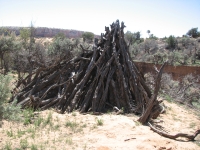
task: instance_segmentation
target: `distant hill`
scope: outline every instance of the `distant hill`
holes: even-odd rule
[[[35,36],[38,37],[53,37],[59,33],[63,33],[67,36],[65,37],[72,38],[80,38],[84,32],[84,31],[73,30],[67,29],[50,28],[44,27],[38,27],[36,28],[35,29]],[[20,33],[20,29],[23,27],[13,27],[10,26],[6,27],[2,27],[5,28],[10,31],[14,31],[16,34],[17,35],[21,34]],[[99,35],[95,35],[95,37],[99,37]]]

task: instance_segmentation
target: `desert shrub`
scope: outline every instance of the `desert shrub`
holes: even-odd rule
[[[0,87],[0,122],[3,118],[4,106],[5,101],[8,99],[10,93],[9,90],[10,77],[8,75],[4,76],[1,74],[0,75],[0,84],[1,82]]]
[[[64,33],[62,32],[57,33],[54,37],[54,39],[60,39],[64,40],[66,37]]]
[[[183,47],[187,47],[188,46],[190,42],[190,38],[186,37],[185,37],[180,40],[182,41],[180,41]]]
[[[143,61],[143,62],[147,61],[147,59],[149,55],[150,54],[145,53],[145,54],[141,56],[141,61]]]
[[[132,58],[136,58],[135,57],[138,53],[140,49],[139,48],[139,44],[135,43],[129,46],[129,51]]]
[[[158,40],[158,36],[157,38],[154,34],[150,34],[149,37],[149,39],[153,39]]]
[[[73,56],[77,56],[81,54],[82,52],[80,48],[74,48],[72,52]]]
[[[172,78],[172,75],[171,74],[163,73],[161,80],[160,92],[164,94],[170,95],[170,96],[174,97],[176,93],[173,91],[178,90],[179,83],[178,81],[174,81]]]
[[[183,64],[184,60],[183,62],[184,58],[183,54],[177,51],[174,52],[170,52],[168,55],[168,61],[170,65],[176,65]],[[188,60],[188,57],[187,58]]]
[[[197,82],[200,80],[200,76],[195,77],[190,74],[188,75],[186,75],[179,84],[179,90],[177,91],[177,95],[182,102],[185,103],[190,104],[188,105],[193,105],[193,102],[195,102],[199,104],[200,104],[200,84]]]
[[[174,57],[175,65],[178,65],[178,63],[181,64],[181,60],[183,59],[183,54],[180,53],[176,51],[174,53]]]
[[[1,37],[0,35],[0,54],[1,64],[1,68],[4,69],[4,74],[8,73],[10,69],[13,65],[13,61],[11,56],[12,54],[13,53],[20,50],[22,47],[22,40],[21,42],[18,38],[17,40],[15,33],[12,32],[12,33],[6,36],[2,35]]]
[[[92,50],[92,47],[89,43],[85,42],[81,42],[83,43],[79,43],[83,46],[83,48],[88,50]]]
[[[174,53],[172,52],[171,51],[168,55],[168,63],[171,65],[175,64],[174,63]]]
[[[159,51],[153,55],[154,59],[153,58],[154,63],[158,63],[156,64],[160,63],[164,63],[165,62],[167,58],[167,54],[163,52],[159,52]]]
[[[20,31],[20,38],[22,41],[23,47],[26,49],[28,49],[28,41],[31,34],[30,29],[31,28],[21,28]]]
[[[70,56],[70,52],[73,48],[73,44],[71,40],[67,38],[61,39],[62,38],[57,38],[55,39],[54,39],[52,43],[49,45],[48,50],[48,54],[51,58],[55,58],[60,57],[60,58],[66,55]]]
[[[5,76],[1,74],[0,75],[0,84],[1,82],[0,87],[0,104],[2,105],[9,96],[10,94],[10,90],[9,92],[10,88],[9,90],[10,76],[9,75],[5,75]]]
[[[195,38],[199,36],[198,28],[194,28],[190,29],[187,33],[187,35],[191,36],[191,37]]]
[[[172,75],[164,73],[163,74],[161,80],[161,84],[159,92],[159,95],[163,97],[165,99],[171,101],[175,101],[179,102],[183,104],[189,105],[191,107],[200,108],[200,84],[197,82],[200,80],[200,76],[195,77],[190,74],[185,76],[185,77],[179,79],[179,81],[176,81],[172,79]],[[156,75],[150,74],[152,73],[149,73],[145,74],[145,78],[146,84],[151,88],[149,89],[154,90]]]
[[[17,106],[17,100],[15,100],[10,104],[4,104],[3,116],[3,120],[4,119],[12,121],[20,121],[21,119],[21,115],[20,117],[21,111],[21,107],[19,106]]]
[[[132,33],[131,31],[127,31],[125,34],[125,39],[129,46],[130,45],[131,45],[135,43],[139,44],[140,43],[144,41],[145,40],[141,38],[141,33],[139,31],[137,32]]]
[[[150,62],[154,62],[154,56],[153,55],[149,55],[146,57],[146,61]]]
[[[174,81],[172,78],[172,75],[171,74],[163,73],[162,75],[160,89],[159,93],[162,95],[171,95],[173,98],[175,95],[174,91],[178,89],[179,82],[178,81]],[[146,83],[150,88],[152,90],[154,90],[155,83],[156,77],[157,76],[151,73],[147,73],[146,75],[145,73],[145,77]]]
[[[147,84],[151,91],[153,91],[155,84],[155,75],[154,75],[151,73],[147,73],[144,75],[146,84]]]
[[[140,47],[145,50],[145,53],[154,54],[158,48],[158,47],[157,43],[155,39],[146,39],[143,43],[142,42]]]
[[[10,30],[6,27],[0,27],[0,35],[9,35],[10,34]]]
[[[16,106],[16,100],[12,101],[14,102],[10,104],[7,103],[8,98],[9,100],[10,94],[10,81],[11,79],[9,75],[4,76],[0,74],[0,84],[1,82],[0,87],[0,123],[2,119],[12,120],[16,121],[20,120],[20,118],[19,114],[21,111],[19,106]],[[0,124],[1,126],[1,122]]]
[[[171,49],[175,49],[177,45],[177,41],[175,37],[172,35],[168,37],[167,42],[168,46],[167,44],[167,48]]]
[[[185,65],[189,64],[188,63],[189,57],[187,54],[183,54],[183,60],[182,64]]]
[[[94,38],[94,33],[90,32],[84,32],[82,35],[82,36],[84,43],[87,39],[88,42],[92,42],[92,41]]]
[[[13,49],[14,44],[13,46],[13,44],[14,38],[10,36],[6,36],[2,35],[1,37],[0,35],[0,54],[1,64],[1,68],[4,68],[6,72],[7,71],[8,71],[7,63],[7,59],[5,59],[5,55],[8,55]]]
[[[80,43],[80,39],[78,38],[74,38],[76,39],[72,39],[72,42],[75,48],[77,48]]]

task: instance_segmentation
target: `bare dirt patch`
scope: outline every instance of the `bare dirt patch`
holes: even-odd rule
[[[0,149],[8,149],[9,147],[12,149],[32,149],[30,150],[39,149],[57,149],[92,150],[131,150],[135,149],[144,150],[183,150],[196,150],[200,149],[200,135],[196,136],[195,142],[188,141],[185,139],[173,140],[165,138],[150,130],[148,126],[141,125],[137,120],[139,117],[131,114],[123,115],[117,115],[110,113],[97,116],[96,115],[88,114],[83,115],[78,112],[74,112],[70,114],[59,114],[50,109],[39,113],[35,119],[34,123],[25,126],[23,123],[19,123],[9,122],[4,120],[2,128],[0,128]],[[167,105],[166,113],[161,115],[156,121],[166,130],[173,134],[180,132],[191,134],[200,128],[200,118],[189,110],[172,103],[165,102],[166,107]]]

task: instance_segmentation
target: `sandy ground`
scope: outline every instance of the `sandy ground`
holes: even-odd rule
[[[47,111],[40,112],[34,120],[41,119],[41,123],[38,127],[34,123],[25,126],[23,123],[19,123],[9,122],[4,120],[2,128],[0,128],[0,149],[29,149],[33,150],[40,149],[51,150],[49,149],[66,150],[187,150],[200,150],[200,134],[195,138],[196,142],[188,141],[185,139],[173,140],[163,137],[152,131],[148,126],[144,126],[137,122],[138,117],[132,114],[122,115],[116,115],[112,113],[102,114],[104,115],[81,114],[74,112],[70,114],[59,114],[51,110],[45,110]],[[170,133],[175,133],[182,132],[190,134],[194,133],[195,130],[200,129],[200,116],[195,115],[190,109],[185,109],[175,104],[165,102],[166,107],[167,105],[166,113],[161,115],[156,121]]]

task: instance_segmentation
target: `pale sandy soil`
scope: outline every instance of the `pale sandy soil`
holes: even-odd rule
[[[196,150],[200,149],[200,135],[196,136],[195,142],[188,141],[185,139],[181,139],[177,141],[165,138],[150,130],[149,126],[143,126],[137,122],[138,117],[132,114],[124,115],[117,115],[109,113],[97,116],[89,114],[82,115],[77,112],[74,112],[70,114],[59,114],[50,109],[39,113],[39,118],[43,118],[42,124],[38,127],[33,124],[25,126],[23,123],[16,123],[5,121],[3,121],[4,125],[0,129],[0,149],[6,149],[9,145],[13,149],[29,149],[36,150],[34,149],[57,150]],[[197,129],[200,129],[200,116],[195,115],[190,109],[185,109],[174,104],[165,102],[165,105],[168,107],[165,114],[162,114],[157,120],[159,124],[172,134],[180,132],[191,134]],[[44,128],[45,121],[49,117],[50,118],[45,127]],[[103,123],[101,126],[98,124]]]

